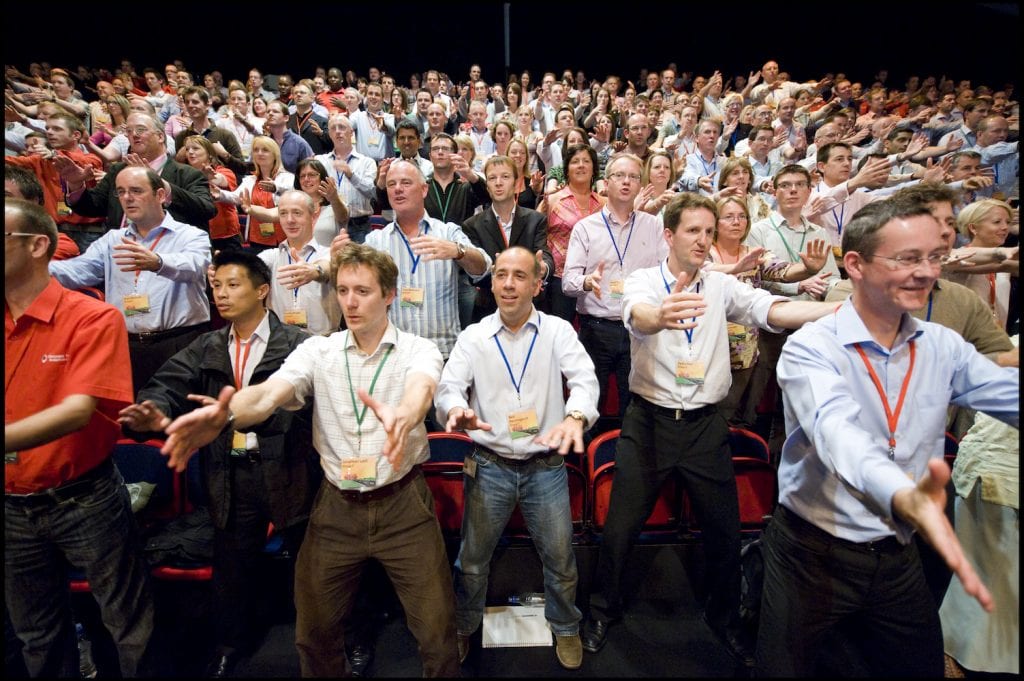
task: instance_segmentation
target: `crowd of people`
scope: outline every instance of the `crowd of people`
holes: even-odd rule
[[[941,675],[944,668],[1017,674],[1018,557],[1015,441],[1018,424],[1019,122],[1013,87],[913,76],[895,87],[883,71],[867,84],[836,72],[800,82],[770,60],[744,78],[645,69],[637,80],[547,72],[535,83],[528,71],[488,83],[476,63],[459,79],[432,69],[402,82],[373,66],[364,77],[330,66],[296,77],[250,69],[245,81],[189,72],[180,61],[142,70],[7,66],[5,101],[5,588],[7,612],[31,676],[76,675],[75,636],[65,577],[68,563],[85,570],[127,677],[158,674],[162,659],[153,641],[153,596],[123,482],[109,455],[117,438],[161,439],[169,466],[180,472],[197,456],[213,519],[216,646],[206,675],[225,677],[255,641],[252,573],[270,523],[281,533],[295,560],[296,647],[303,676],[361,674],[369,657],[352,638],[357,611],[380,604],[376,587],[360,577],[369,560],[381,563],[399,598],[428,676],[457,676],[481,625],[492,555],[517,504],[542,561],[546,617],[559,665],[572,671],[600,649],[631,603],[624,576],[633,546],[667,476],[679,476],[700,526],[707,571],[702,620],[738,662],[768,676],[812,676],[830,631],[855,620],[867,668],[879,675]],[[736,482],[727,441],[730,426],[764,430],[779,477],[779,506],[764,532],[765,582],[757,640],[740,627],[740,529]],[[589,602],[579,603],[565,458],[609,427],[620,427],[614,485]],[[458,556],[451,566],[422,471],[431,431],[466,431],[475,447],[464,463],[465,508]],[[945,433],[972,445],[956,471],[956,530],[945,515]],[[947,598],[925,579],[926,552],[953,575]]]

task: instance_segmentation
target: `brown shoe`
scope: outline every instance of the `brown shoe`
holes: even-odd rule
[[[583,652],[582,644],[579,634],[565,635],[555,635],[556,651],[556,655],[559,662],[563,668],[570,670],[576,670],[580,668],[582,664]]]
[[[457,633],[457,639],[459,659],[460,664],[464,663],[469,654],[470,644],[470,636],[461,633]]]

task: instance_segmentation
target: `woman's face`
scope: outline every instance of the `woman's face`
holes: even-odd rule
[[[197,142],[186,143],[186,154],[188,162],[193,168],[201,169],[210,162],[209,156],[204,148]]]
[[[567,148],[573,145],[580,144],[585,144],[586,140],[582,137],[578,131],[573,130],[566,136],[565,143],[565,147]]]
[[[751,179],[749,171],[745,168],[741,167],[737,167],[730,172],[726,178],[725,183],[727,187],[738,187],[743,189],[745,193],[750,185]]]
[[[319,173],[311,167],[307,166],[300,170],[298,177],[300,188],[308,194],[315,195],[322,179]]]
[[[255,163],[261,166],[269,166],[273,161],[273,153],[266,147],[262,145],[257,145],[252,148],[252,156],[254,163]]]
[[[607,110],[607,108],[610,102],[610,96],[606,90],[601,89],[597,91],[596,100],[597,105],[599,106],[603,105]]]
[[[460,145],[458,150],[458,154],[471,166],[472,166],[475,154],[475,150],[471,148],[464,147]]]
[[[396,89],[392,91],[390,101],[392,108],[397,111],[403,111],[404,109],[402,102],[402,98],[401,94],[399,90]]]
[[[998,247],[1004,243],[1009,233],[1010,217],[1004,208],[994,207],[985,214],[982,219],[969,226],[973,234],[972,245],[986,247]]]
[[[593,178],[594,170],[593,164],[589,154],[585,151],[578,151],[569,161],[567,179],[573,181],[580,183],[590,184]]]
[[[267,111],[267,105],[265,101],[257,98],[253,100],[252,109],[255,116],[259,118],[265,118]]]
[[[733,201],[728,201],[720,211],[717,227],[717,240],[724,240],[733,243],[740,242],[743,238],[747,228],[747,218],[746,213],[742,207],[737,203]]]
[[[651,183],[660,186],[667,185],[668,181],[671,176],[671,161],[663,156],[659,155],[654,157],[651,163],[649,174]]]
[[[496,144],[502,147],[508,144],[511,139],[512,134],[506,125],[498,125],[495,129],[495,138]]]
[[[520,128],[528,130],[531,128],[533,118],[532,114],[528,111],[522,111],[517,114],[517,118]]]
[[[810,95],[807,91],[802,91],[797,95],[796,99],[796,103],[798,107],[804,106],[810,103],[811,99]]]
[[[527,152],[522,143],[511,143],[508,150],[508,155],[513,161],[517,168],[521,170],[525,167]]]

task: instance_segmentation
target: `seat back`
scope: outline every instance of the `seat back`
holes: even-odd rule
[[[741,530],[745,532],[758,532],[764,529],[769,518],[774,512],[778,497],[778,483],[777,472],[773,466],[765,460],[753,457],[732,457],[736,480]]]
[[[746,429],[735,427],[730,427],[728,440],[731,456],[757,458],[766,461],[770,461],[770,457],[768,444],[761,436],[754,432]]]
[[[142,443],[123,437],[116,442],[113,452],[113,460],[126,483],[148,482],[156,485],[145,508],[139,514],[139,524],[144,526],[154,521],[168,521],[183,512],[183,498],[182,477],[167,466],[167,457],[161,454],[160,450],[164,443],[162,440],[148,440]]]

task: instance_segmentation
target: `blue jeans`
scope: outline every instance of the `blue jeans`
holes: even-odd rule
[[[455,564],[456,623],[460,634],[472,634],[481,624],[486,597],[490,564],[493,552],[518,502],[528,530],[541,559],[544,575],[545,615],[555,635],[572,635],[578,633],[581,614],[575,603],[578,574],[572,543],[572,523],[566,470],[563,457],[556,455],[537,457],[528,463],[516,467],[478,449],[472,455],[477,464],[475,476],[464,475],[465,501],[460,552]]]
[[[123,678],[151,674],[153,670],[145,668],[154,621],[154,605],[146,564],[141,555],[137,526],[131,514],[129,494],[118,471],[107,460],[90,484],[83,484],[83,491],[65,500],[24,501],[9,495],[5,500],[5,597],[13,626],[24,646],[23,655],[30,677],[78,677],[76,639],[70,604],[67,562],[84,570],[104,623],[117,647]]]
[[[477,290],[469,275],[460,270],[458,276],[458,310],[460,322],[460,328],[464,329],[472,323],[473,310],[476,302]]]

